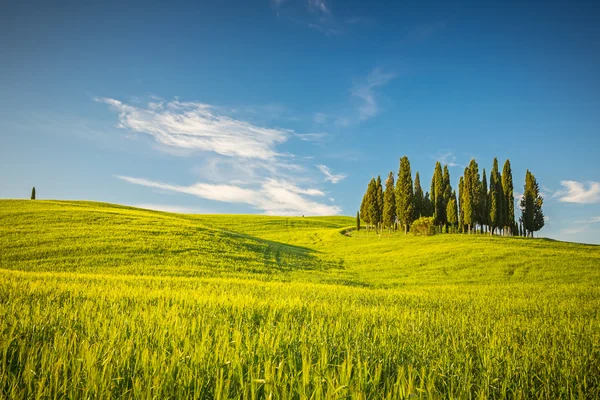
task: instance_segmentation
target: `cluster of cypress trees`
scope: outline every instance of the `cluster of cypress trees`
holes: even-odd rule
[[[423,217],[432,218],[439,232],[482,233],[522,236],[533,236],[533,232],[540,230],[544,225],[544,216],[542,210],[543,199],[535,176],[527,169],[523,195],[520,204],[522,214],[518,221],[515,218],[514,189],[510,160],[506,160],[501,174],[499,170],[497,158],[494,158],[488,187],[486,171],[480,177],[478,163],[473,159],[465,169],[459,180],[458,195],[451,185],[448,166],[436,162],[429,192],[423,192],[418,171],[413,184],[410,162],[405,155],[400,160],[397,182],[394,182],[394,174],[390,171],[383,190],[380,176],[371,179],[357,215],[357,230],[361,220],[378,230],[384,229],[395,230],[399,227],[407,233],[413,221]]]

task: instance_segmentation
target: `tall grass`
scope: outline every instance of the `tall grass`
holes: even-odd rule
[[[94,204],[64,203],[0,202],[0,398],[301,398],[328,399],[351,398],[600,398],[600,297],[598,248],[538,240],[451,236],[429,238],[381,237],[356,231],[351,238],[340,234],[344,219],[294,219],[248,216],[181,216]],[[275,255],[265,257],[265,248],[279,249],[280,266]],[[227,251],[229,262],[220,264],[218,251]],[[196,244],[195,253],[175,251]],[[197,257],[208,260],[204,264],[191,262]]]

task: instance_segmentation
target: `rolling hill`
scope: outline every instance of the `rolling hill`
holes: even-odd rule
[[[353,217],[278,217],[247,215],[183,215],[94,202],[0,200],[0,398],[50,397],[274,398],[405,398],[413,395],[427,397],[595,397],[600,395],[600,247],[541,239],[510,238],[475,235],[440,235],[428,237],[351,230]]]

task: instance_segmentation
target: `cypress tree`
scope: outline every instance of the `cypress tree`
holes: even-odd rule
[[[490,234],[494,235],[495,230],[504,227],[503,208],[503,203],[504,197],[502,189],[501,176],[498,171],[498,165],[497,158],[494,158],[493,167],[490,176],[490,190],[488,195],[489,207],[489,212]]]
[[[425,196],[423,200],[423,216],[430,217],[433,215],[432,208],[432,204],[430,198],[429,192],[426,192]]]
[[[504,164],[502,176],[502,185],[505,202],[504,200],[505,209],[504,207],[505,218],[506,222],[505,223],[508,228],[509,226],[509,234],[512,234],[513,227],[510,226],[514,224],[515,219],[514,200],[514,191],[512,173],[510,161],[507,159]]]
[[[367,197],[367,212],[369,224],[373,227],[376,227],[378,220],[378,213],[377,186],[376,182],[373,177],[369,184],[368,192]]]
[[[387,179],[385,184],[386,186],[384,196],[383,221],[383,228],[390,228],[394,225],[396,218],[396,204],[394,182],[394,176],[393,172],[390,172]]]
[[[363,221],[367,224],[367,231],[370,222],[369,213],[369,197],[368,199],[370,187],[370,182],[365,193],[362,200],[360,208],[360,216]]]
[[[524,227],[524,235],[533,237],[533,232],[539,231],[545,224],[542,208],[543,202],[543,198],[540,193],[539,186],[535,177],[529,170],[527,170],[524,188],[524,194],[521,200],[522,219]]]
[[[36,198],[36,191],[34,186],[32,189],[31,196],[31,200],[35,200]]]
[[[359,211],[357,211],[356,218],[356,230],[359,231],[360,231],[361,226],[360,225],[360,215]]]
[[[481,183],[480,177],[478,169],[478,165],[475,159],[471,159],[469,166],[469,174],[470,180],[468,185],[464,189],[469,190],[470,194],[469,193],[471,212],[471,223],[474,227],[477,223],[481,223],[485,218],[479,214],[480,207]]]
[[[376,199],[377,211],[376,218],[377,218],[375,223],[377,229],[382,224],[383,220],[384,198],[382,184],[379,174],[376,183]]]
[[[452,196],[452,191],[453,193],[452,187],[450,181],[450,176],[447,164],[446,166],[445,164],[443,172],[443,196],[444,218],[444,224],[447,225],[449,224],[447,212],[448,205]]]
[[[480,207],[480,214],[482,218],[481,223],[483,226],[482,231],[484,227],[489,227],[489,215],[488,196],[488,192],[486,172],[484,167],[483,172],[481,186],[481,191],[480,198],[481,202]]]
[[[464,213],[462,199],[464,183],[464,178],[461,176],[459,180],[458,191],[459,189],[458,198],[459,215],[458,228],[460,233],[464,233]]]
[[[443,175],[441,165],[439,162],[436,162],[433,185],[434,197],[432,197],[432,201],[434,208],[434,223],[440,227],[446,223],[445,209],[444,202],[444,198]]]
[[[424,216],[426,213],[424,209],[425,205],[424,204],[424,198],[423,191],[421,186],[419,172],[416,173],[414,184],[414,211],[415,219],[421,218],[419,217]]]
[[[471,176],[472,172],[470,167],[466,167],[464,172],[463,189],[462,197],[463,213],[463,223],[467,226],[467,230],[470,235],[471,231],[474,221],[474,203],[472,197],[472,192],[470,189],[473,184],[473,177]]]
[[[408,228],[414,219],[414,201],[413,184],[409,159],[405,156],[400,159],[400,164],[398,176],[398,180],[396,186],[396,193],[397,215],[398,221],[405,227],[405,235],[408,231]]]
[[[456,193],[453,191],[448,202],[447,208],[446,210],[447,222],[451,228],[453,232],[458,222],[458,207],[456,197]]]

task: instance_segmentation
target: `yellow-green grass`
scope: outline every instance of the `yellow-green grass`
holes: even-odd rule
[[[305,218],[226,215],[180,215],[91,202],[21,201],[0,200],[0,398],[267,398],[406,398],[411,397],[478,398],[597,398],[600,394],[600,247],[544,240],[460,235],[422,237],[349,230],[355,219],[347,217]]]

